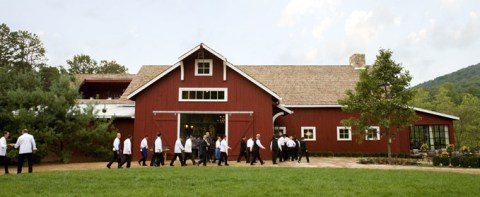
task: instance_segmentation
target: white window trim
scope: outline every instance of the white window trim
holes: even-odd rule
[[[283,130],[283,134],[286,134],[286,127],[284,126],[280,126],[276,128]]]
[[[375,138],[368,138],[368,131],[369,130],[365,131],[367,135],[365,136],[365,140],[370,141],[376,141],[380,140],[380,127],[378,126],[371,126],[368,128],[373,129],[377,129],[378,133],[377,131],[377,136],[376,140]]]
[[[351,127],[341,126],[337,126],[337,141],[351,141],[352,139],[352,131]],[[349,137],[347,138],[340,138],[340,130],[343,129],[348,129],[348,131]]]
[[[305,141],[316,141],[316,127],[310,126],[304,126],[306,127],[301,127],[301,137],[303,137]],[[305,138],[304,134],[304,130],[306,129],[312,129],[313,131],[313,139],[309,139]]]
[[[228,100],[228,88],[179,88],[179,101],[182,102],[227,102]],[[223,91],[224,93],[224,99],[222,100],[209,100],[191,99],[183,99],[182,96],[183,91]]]
[[[213,60],[211,59],[195,59],[195,76],[213,76]],[[199,62],[203,63],[208,62],[209,64],[209,69],[210,73],[206,74],[199,74],[198,71],[198,63],[201,63]]]

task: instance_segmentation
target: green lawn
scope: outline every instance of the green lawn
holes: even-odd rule
[[[321,168],[294,168],[250,167],[168,167],[148,168],[76,171],[36,172],[32,174],[10,175],[0,176],[0,196],[10,196],[14,195],[27,196],[167,196],[294,196],[300,197],[305,196],[480,196],[480,175],[443,172],[389,170],[347,169]]]

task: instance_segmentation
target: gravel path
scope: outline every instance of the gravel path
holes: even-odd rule
[[[413,166],[382,165],[373,165],[357,164],[358,158],[325,157],[311,157],[310,163],[306,163],[303,159],[301,164],[296,161],[291,161],[280,163],[274,166],[271,161],[265,161],[265,165],[260,165],[260,163],[255,164],[255,167],[265,166],[272,167],[306,167],[329,168],[345,168],[368,169],[400,170],[412,170],[435,171],[453,172],[475,174],[480,174],[480,169],[463,168],[439,167]],[[82,163],[60,164],[46,164],[34,165],[34,172],[43,171],[58,171],[79,170],[102,169],[106,169],[107,162],[94,162],[90,163]],[[251,166],[244,161],[239,163],[235,161],[229,161],[230,167],[237,166]],[[138,165],[137,161],[132,161],[132,168],[138,168],[143,167]],[[10,171],[13,175],[17,172],[15,166],[10,166]],[[192,167],[190,161],[187,161],[187,167]],[[208,167],[216,167],[216,164],[209,164]],[[175,162],[175,167],[179,167],[179,161]],[[115,170],[116,162],[112,166],[112,170]],[[24,166],[23,171],[24,173],[28,171]],[[168,168],[168,162],[165,162]],[[0,171],[3,175],[3,170]]]

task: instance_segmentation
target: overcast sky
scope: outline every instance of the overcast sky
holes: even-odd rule
[[[329,65],[348,64],[348,57],[354,53],[366,53],[367,64],[372,64],[380,48],[388,48],[394,51],[394,59],[410,71],[414,78],[411,85],[414,85],[480,62],[480,0],[407,0],[389,1],[367,0],[346,1],[334,0],[329,1],[313,0],[244,0],[240,1],[226,0],[170,0],[166,1],[142,0],[65,1],[61,0],[0,0],[0,23],[6,23],[13,31],[24,30],[38,34],[45,45],[50,65],[66,65],[65,61],[77,54],[87,54],[98,60],[114,60],[128,67],[130,73],[136,73],[142,65],[153,64],[171,65],[175,63],[181,55],[202,42],[226,57],[234,64],[243,65],[298,64]]]

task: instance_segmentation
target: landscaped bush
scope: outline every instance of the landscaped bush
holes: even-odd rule
[[[450,161],[451,165],[454,167],[459,167],[460,165],[460,158],[462,157],[452,157]]]
[[[463,156],[465,157],[461,157],[460,162],[462,167],[466,168],[470,167],[472,168],[476,168],[480,167],[479,164],[479,157],[467,156]]]
[[[436,156],[432,158],[432,162],[434,166],[439,166],[441,162],[441,158],[442,157]]]
[[[460,166],[466,168],[469,166],[469,161],[467,157],[463,156],[461,157],[460,158]]]
[[[390,158],[378,157],[376,158],[363,158],[358,161],[358,163],[363,164],[380,164],[399,165],[417,165],[418,163],[419,162],[415,159],[396,158]]]
[[[343,153],[325,152],[310,152],[311,157],[312,156],[327,157],[388,157],[388,154],[386,153],[371,153],[351,152]],[[392,154],[392,157],[395,158],[409,158],[410,156],[409,154],[405,154],[402,153],[398,154]]]
[[[441,159],[440,160],[440,164],[441,162],[442,166],[449,166],[450,164],[450,158],[446,157],[440,157]]]
[[[440,156],[436,156],[432,158],[432,162],[434,166],[439,166],[440,164],[443,166],[449,166],[450,163],[453,167],[475,168],[479,168],[480,166],[480,157],[478,157],[470,155],[465,155],[467,156],[451,157],[452,158]]]

